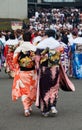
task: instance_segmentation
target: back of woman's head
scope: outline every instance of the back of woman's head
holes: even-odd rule
[[[13,31],[12,31],[9,36],[10,39],[15,39],[15,35]]]
[[[46,35],[49,37],[54,37],[55,39],[55,30],[50,29],[46,31],[45,34]]]
[[[26,41],[31,41],[31,32],[29,31],[25,31],[27,32],[24,32],[23,36],[23,40]]]

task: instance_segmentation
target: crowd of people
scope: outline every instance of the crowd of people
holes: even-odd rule
[[[68,70],[69,75],[77,78],[82,78],[82,74],[80,73],[78,74],[78,72],[81,72],[82,72],[81,65],[77,67],[74,68],[74,69],[71,67],[79,63],[75,62],[77,63],[71,63],[71,60],[70,59],[74,58],[76,60],[73,55],[66,51],[69,51],[70,47],[73,43],[82,43],[82,38],[81,40],[82,36],[82,11],[81,9],[73,8],[65,8],[55,9],[57,8],[52,9],[48,9],[38,8],[35,13],[35,15],[31,15],[33,16],[29,19],[30,21],[30,25],[29,23],[30,29],[38,30],[37,31],[39,30],[39,34],[40,32],[43,37],[44,33],[44,30],[51,29],[55,30],[56,34],[55,36],[56,40],[57,40],[62,43],[65,43],[65,48],[64,48],[65,50],[64,57],[62,57],[62,61],[65,58],[67,63],[63,62],[64,66],[66,70],[67,72]],[[80,59],[80,63],[82,64],[82,62]],[[77,73],[74,71],[78,71]],[[80,57],[82,56],[77,56]],[[79,68],[81,69],[78,69]]]
[[[64,91],[75,91],[75,89],[74,85],[69,78],[69,76],[76,76],[72,74],[74,74],[74,70],[72,62],[73,58],[73,52],[76,48],[75,43],[82,43],[82,17],[81,10],[79,9],[69,9],[65,8],[67,9],[50,9],[52,10],[44,9],[40,9],[36,11],[34,16],[32,16],[29,20],[29,24],[22,29],[13,30],[8,32],[4,31],[0,32],[0,71],[2,66],[6,67],[5,68],[5,72],[9,74],[9,76],[13,78],[12,93],[12,100],[15,101],[20,98],[21,98],[22,103],[24,110],[24,115],[27,117],[31,115],[32,110],[32,106],[35,102],[35,106],[39,108],[41,112],[42,115],[47,117],[51,114],[54,115],[58,113],[58,111],[56,107],[58,96],[59,89],[62,89]],[[80,45],[80,51],[82,50]]]

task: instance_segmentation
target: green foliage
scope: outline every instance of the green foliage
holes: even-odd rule
[[[25,23],[28,23],[28,19],[22,19],[24,20],[18,19],[0,19],[0,31],[5,30],[11,30],[11,21],[25,21]]]
[[[11,26],[10,22],[4,21],[0,21],[0,30],[11,30]]]

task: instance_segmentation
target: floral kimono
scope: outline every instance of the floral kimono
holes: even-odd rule
[[[19,66],[16,74],[14,78],[14,79],[12,87],[12,100],[15,101],[19,98],[21,97],[22,102],[24,109],[26,115],[26,112],[30,110],[31,105],[35,102],[36,98],[36,94],[37,78],[37,74],[35,68],[35,60],[34,58],[35,54],[32,46],[33,46],[32,44],[28,43],[24,44],[25,45],[25,49],[27,50],[23,50],[24,45],[23,47],[19,47],[18,49],[18,53],[17,51],[14,55],[13,61],[14,59],[14,63],[18,63]]]
[[[36,55],[36,60],[38,75],[38,86],[37,91],[36,106],[41,109],[42,115],[47,116],[48,116],[49,113],[55,114],[59,111],[56,110],[56,105],[58,97],[59,88],[60,88],[64,91],[75,91],[74,85],[72,83],[68,78],[66,74],[60,59],[61,59],[61,54],[63,50],[64,49],[60,46],[56,48],[55,47],[54,43],[52,48],[50,47],[48,47],[44,48],[47,44],[45,42],[43,47],[44,49],[40,48],[37,48]]]
[[[16,39],[13,40],[9,39],[6,43],[5,50],[5,54],[4,52],[5,56],[5,70],[9,75],[9,76],[13,78],[15,74],[16,70],[16,68],[17,64],[14,64],[13,59],[14,52],[16,48],[18,45],[18,40]]]
[[[9,45],[8,50],[8,52],[6,58],[5,62],[6,60],[6,68],[5,69],[7,70],[5,70],[9,75],[10,77],[14,77],[16,69],[16,63],[15,65],[13,61],[14,49],[13,51]]]
[[[38,72],[39,78],[39,95],[37,95],[36,106],[40,108],[43,113],[48,112],[52,109],[50,108],[57,105],[56,104],[58,96],[60,76],[59,70],[60,58],[60,52],[56,52],[55,49],[50,49],[46,48],[48,49],[37,49],[36,55],[36,59],[37,63],[38,63],[40,64],[36,66],[39,66],[39,74]]]

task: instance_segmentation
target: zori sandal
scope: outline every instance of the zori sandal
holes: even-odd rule
[[[25,110],[24,115],[25,113],[25,117],[31,116],[30,115],[30,114],[29,110]]]

